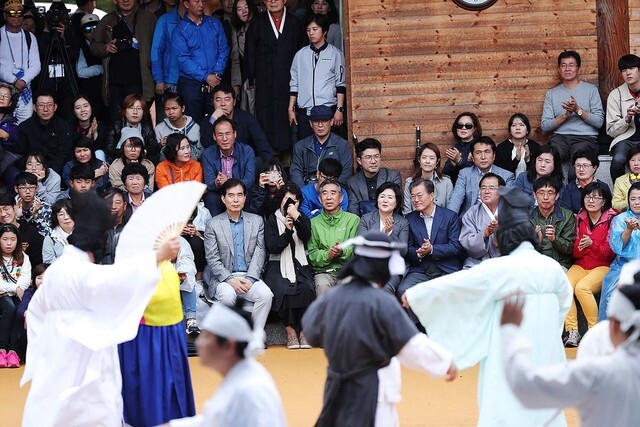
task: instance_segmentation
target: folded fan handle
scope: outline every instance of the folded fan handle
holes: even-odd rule
[[[157,250],[169,240],[173,238],[181,235],[184,228],[188,221],[175,222],[177,223],[172,224],[161,231],[155,239],[154,250]]]

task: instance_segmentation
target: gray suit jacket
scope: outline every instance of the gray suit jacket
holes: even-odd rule
[[[360,216],[359,202],[363,200],[369,200],[368,195],[368,191],[365,178],[363,172],[359,171],[348,179],[346,188],[348,196],[348,211],[352,213]],[[402,190],[402,185],[400,173],[396,170],[384,168],[381,167],[376,177],[377,188],[385,182],[392,182],[398,184]],[[401,205],[402,203],[402,199],[396,202]]]
[[[234,269],[233,263],[234,259],[234,248],[230,222],[227,213],[224,212],[208,220],[204,235],[205,252],[207,263],[211,270],[210,292],[214,293],[216,288],[219,283],[229,279]],[[243,211],[245,260],[248,266],[247,277],[257,280],[261,280],[261,274],[265,261],[264,236],[264,225],[263,220],[260,216]]]
[[[447,208],[457,213],[461,216],[468,211],[470,207],[478,203],[479,187],[479,182],[483,175],[479,171],[477,167],[474,165],[460,170],[457,180],[450,198],[447,204]],[[513,173],[497,166],[493,165],[490,171],[503,178],[507,186],[511,186],[514,182],[515,178]]]
[[[408,245],[409,231],[409,224],[407,220],[396,212],[393,216],[394,224],[392,231],[389,237],[394,241],[398,242],[402,242]],[[358,230],[358,235],[363,235],[368,231],[380,231],[380,217],[378,209],[361,216],[360,222]],[[404,257],[407,251],[406,247],[399,252]]]

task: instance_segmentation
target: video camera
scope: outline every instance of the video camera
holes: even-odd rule
[[[53,0],[51,5],[45,16],[47,23],[50,29],[57,28],[62,26],[69,27],[69,14],[68,10],[62,0]]]

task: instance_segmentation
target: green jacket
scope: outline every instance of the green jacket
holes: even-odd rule
[[[328,256],[329,249],[337,242],[343,242],[350,238],[357,236],[360,219],[358,216],[340,209],[335,215],[328,215],[323,209],[321,214],[311,220],[311,227],[312,231],[310,240],[308,244],[308,256],[311,264],[315,272],[326,272],[338,270],[343,267],[345,263],[353,254],[353,246],[345,249],[340,257],[330,260]]]
[[[530,213],[530,220],[534,227],[540,226],[542,233],[542,240],[540,244],[540,253],[551,257],[564,267],[568,269],[573,264],[573,260],[572,256],[573,246],[576,236],[576,225],[575,218],[572,212],[565,208],[561,207],[556,203],[554,210],[548,218],[546,219],[541,216],[538,207],[534,207]],[[545,229],[547,225],[555,225],[555,239],[552,243],[545,235]]]

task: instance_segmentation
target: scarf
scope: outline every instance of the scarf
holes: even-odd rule
[[[60,242],[63,246],[63,247],[68,245],[67,237],[72,233],[66,233],[60,226],[56,226],[52,232],[51,234],[51,238],[55,241],[56,241]]]
[[[293,254],[291,249],[291,245],[287,245],[281,254],[280,259],[280,270],[282,277],[288,279],[292,284],[296,283],[295,267],[293,261]],[[303,266],[308,265],[303,242],[298,237],[295,227],[293,229],[293,239],[295,250],[295,259]],[[275,213],[279,234],[284,233],[286,229],[285,222],[285,217],[279,209]]]

